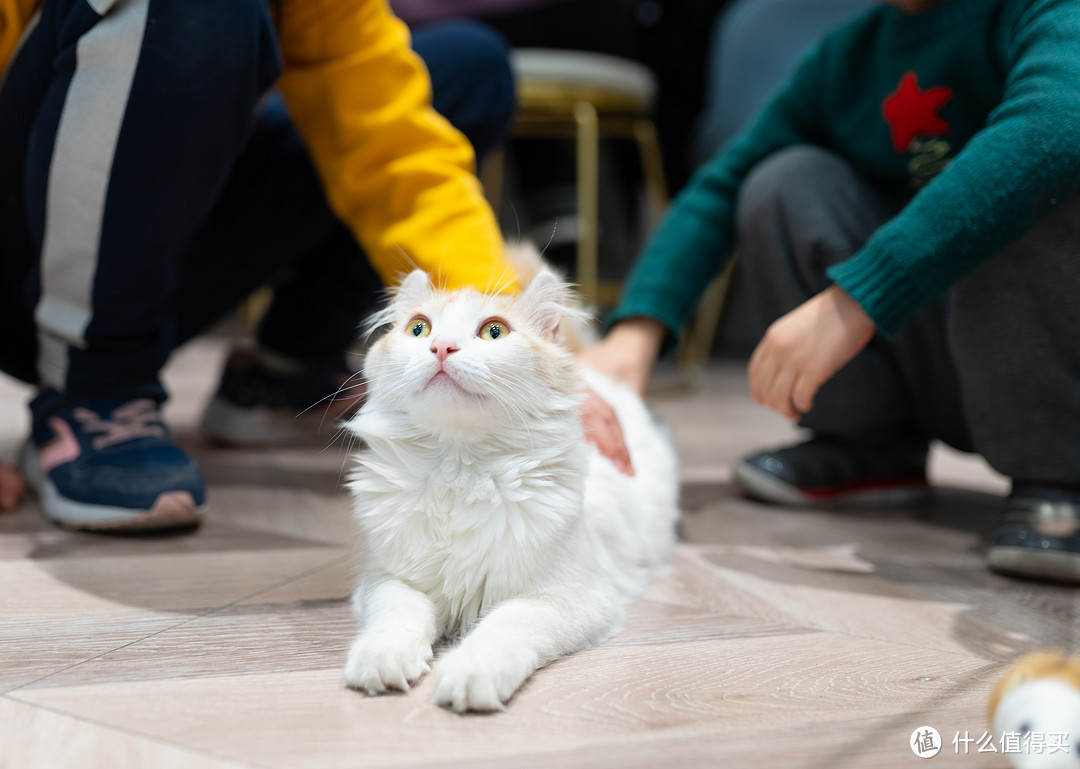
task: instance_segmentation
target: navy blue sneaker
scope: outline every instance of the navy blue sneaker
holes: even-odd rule
[[[226,446],[252,448],[303,446],[325,446],[333,440],[342,421],[357,411],[363,403],[365,389],[360,375],[344,370],[344,366],[289,375],[271,371],[261,364],[254,350],[233,350],[227,359],[218,389],[206,408],[202,421],[203,432],[212,440]]]
[[[925,468],[927,448],[925,440],[904,439],[886,443],[864,444],[834,437],[816,436],[810,440],[794,446],[759,453],[745,459],[736,467],[734,475],[736,484],[746,496],[777,504],[817,507],[862,506],[906,507],[926,500],[928,489]]]
[[[172,442],[160,416],[158,404],[152,399],[101,399],[67,402],[58,392],[46,390],[31,404],[36,416],[32,435],[22,459],[27,480],[38,494],[44,514],[55,523],[72,529],[106,531],[152,530],[199,524],[205,499],[205,482],[196,462]],[[41,405],[51,402],[60,404],[53,408]]]
[[[989,568],[1006,574],[1074,583],[1080,583],[1080,490],[1032,484],[1014,484],[1013,490],[1006,501],[998,528],[991,536],[987,556]]]

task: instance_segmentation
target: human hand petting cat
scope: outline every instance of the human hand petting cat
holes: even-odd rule
[[[585,432],[586,440],[594,444],[602,455],[611,461],[621,473],[633,477],[635,473],[623,433],[614,408],[591,388],[586,387],[583,391],[584,395],[578,409]]]
[[[796,419],[811,409],[818,389],[863,349],[874,336],[876,325],[862,307],[837,285],[832,285],[774,322],[752,354],[748,369],[750,392],[756,402],[772,408],[787,418]]]
[[[631,318],[616,325],[602,342],[585,351],[580,357],[581,361],[590,367],[626,384],[639,396],[643,396],[665,333],[663,325],[649,318]],[[613,408],[591,390],[585,390],[585,396],[579,408],[587,439],[596,445],[601,454],[611,460],[622,473],[631,476],[635,474],[620,426]]]
[[[14,510],[17,506],[27,490],[26,482],[14,467],[0,461],[0,511]]]

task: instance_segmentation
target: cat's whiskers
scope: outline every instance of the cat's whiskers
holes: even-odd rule
[[[360,372],[354,372],[336,391],[322,398],[296,414],[295,417],[301,416],[322,403],[328,402],[323,417],[327,413],[334,400],[345,391],[359,387],[364,386],[364,381],[351,386],[345,386],[359,375],[360,377]],[[324,425],[320,422],[320,428]]]
[[[397,377],[391,379],[391,383],[383,387],[378,393],[378,397],[385,402],[393,403],[398,401],[400,396],[407,394],[417,395],[426,390],[430,380],[430,376],[422,386],[413,377]],[[466,388],[461,382],[459,376],[452,378],[458,389],[459,397],[467,397],[479,402],[489,400],[486,396],[471,389]],[[379,376],[380,371],[369,368],[369,379],[378,379],[385,385],[387,377]],[[386,369],[392,372],[397,368],[395,364],[388,364]]]
[[[516,421],[516,427],[525,429],[530,441],[530,448],[534,454],[537,450],[538,443],[534,430],[534,426],[537,422],[535,414],[529,414],[522,406],[496,397],[495,401],[507,411],[508,415]],[[495,385],[504,388],[513,388],[522,386],[526,384],[524,378],[515,369],[505,373],[492,371],[488,372],[490,378]]]
[[[440,291],[446,291],[446,278],[443,272],[442,265],[443,267],[443,254],[440,254],[436,272],[435,286]]]
[[[346,442],[346,447],[350,452],[352,448],[352,434],[348,427],[348,420],[345,420],[335,431],[333,435],[328,440],[326,444],[319,452],[324,453],[338,442],[342,437],[349,436],[350,440]]]
[[[517,274],[511,272],[512,268],[508,262],[503,268],[502,272],[496,280],[493,274],[489,274],[489,285],[495,286],[493,290],[489,295],[494,295],[503,293],[507,288],[520,278]]]
[[[378,394],[380,398],[387,401],[396,402],[399,396],[411,390],[414,386],[412,381],[404,379],[399,379],[383,389]]]
[[[391,360],[377,360],[373,359],[369,356],[364,365],[362,373],[365,377],[364,384],[370,389],[372,385],[375,381],[385,381],[386,378],[381,375],[387,372],[392,372],[401,368],[400,364]],[[400,377],[391,377],[392,381],[398,386],[407,386],[408,382],[404,379]]]
[[[507,413],[509,417],[517,422],[517,427],[525,429],[528,439],[531,453],[535,454],[537,450],[537,444],[535,435],[530,421],[520,406],[518,406],[502,399],[495,399],[495,402],[503,408]]]
[[[342,461],[339,469],[338,484],[342,483],[346,473],[347,465],[350,459],[355,457],[357,448],[360,441],[359,437],[344,425],[338,432],[339,434],[343,432],[347,434],[345,450],[342,456]]]
[[[396,244],[395,247],[398,252],[402,255],[412,270],[421,269],[420,265],[410,256],[400,244]]]

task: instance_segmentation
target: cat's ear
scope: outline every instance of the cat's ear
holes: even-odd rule
[[[417,269],[407,275],[394,292],[394,307],[407,307],[421,302],[432,290],[432,284],[429,276],[423,270]]]
[[[553,272],[544,269],[535,276],[523,293],[521,299],[528,314],[531,324],[543,334],[552,338],[556,336],[560,322],[567,310],[567,291],[563,283]]]

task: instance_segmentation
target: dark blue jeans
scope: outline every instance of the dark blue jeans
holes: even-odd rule
[[[99,15],[85,0],[45,0],[40,20],[9,67],[0,96],[0,369],[27,382],[52,386],[78,398],[102,393],[163,395],[157,374],[172,350],[226,314],[260,284],[276,282],[275,297],[257,336],[275,351],[315,364],[337,365],[382,286],[349,232],[330,211],[306,151],[272,85],[280,71],[279,53],[265,0],[135,0]],[[472,22],[455,22],[417,31],[413,46],[432,71],[435,106],[472,141],[480,157],[503,139],[513,112],[513,86],[504,41],[490,30]],[[41,301],[47,288],[81,283],[73,301]],[[45,221],[62,217],[74,226],[50,233]],[[45,312],[58,321],[44,334],[39,320]]]

